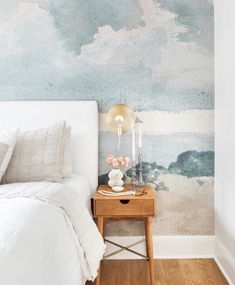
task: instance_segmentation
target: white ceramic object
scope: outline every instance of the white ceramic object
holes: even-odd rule
[[[122,179],[123,178],[123,174],[121,170],[119,169],[112,169],[109,173],[108,175],[109,179],[108,184],[111,188],[116,187],[121,187],[124,183]]]
[[[120,186],[116,186],[112,187],[112,190],[115,192],[120,192],[124,190],[124,187]]]

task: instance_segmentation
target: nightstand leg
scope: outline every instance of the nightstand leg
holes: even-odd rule
[[[98,217],[98,229],[101,235],[104,236],[104,218],[102,217]],[[101,263],[100,261],[100,266],[98,272],[98,274],[96,279],[96,283],[94,284],[99,285],[100,285],[100,279],[101,267]]]
[[[102,217],[98,217],[98,229],[102,236],[104,236],[104,218]]]
[[[152,234],[152,217],[147,217],[145,222],[146,240],[146,247],[148,259],[149,265],[150,275],[151,285],[153,285],[155,284],[154,275],[154,266],[153,251]]]

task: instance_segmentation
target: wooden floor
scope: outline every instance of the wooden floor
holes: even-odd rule
[[[228,284],[213,259],[203,259],[171,260],[164,259],[166,260],[155,260],[155,285],[196,285],[200,284],[205,285],[221,285]],[[149,285],[149,279],[147,263],[145,260],[106,260],[102,261],[101,274],[101,285]],[[93,283],[87,283],[90,285]]]

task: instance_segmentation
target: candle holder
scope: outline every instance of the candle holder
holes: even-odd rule
[[[131,182],[132,190],[134,190],[135,192],[136,188],[137,181],[136,177],[137,179],[136,169],[136,165],[134,161],[132,162],[131,177]]]
[[[138,178],[138,184],[140,185],[144,185],[143,174],[143,157],[142,152],[139,152],[138,157],[139,169],[138,173],[139,171]]]

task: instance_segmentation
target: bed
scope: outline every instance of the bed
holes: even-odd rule
[[[90,199],[97,187],[98,161],[98,121],[97,106],[96,102],[91,101],[49,102],[0,102],[0,128],[11,128],[16,126],[26,129],[34,129],[46,127],[62,120],[66,120],[72,127],[73,174],[56,183],[44,181],[4,184],[0,186],[0,283],[6,285],[50,285],[83,285],[86,281],[95,279],[99,264],[105,249],[103,241],[91,216]]]

